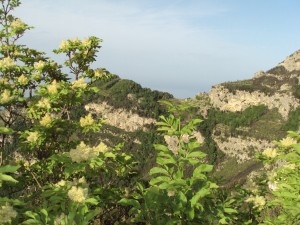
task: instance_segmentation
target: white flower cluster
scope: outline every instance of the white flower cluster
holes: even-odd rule
[[[29,81],[27,77],[23,74],[18,78],[18,82],[22,85],[27,85]]]
[[[49,109],[51,108],[51,104],[49,100],[50,99],[45,98],[41,98],[43,99],[40,99],[36,106],[39,108],[44,109]]]
[[[84,80],[84,78],[80,78],[80,79],[74,81],[72,85],[72,89],[82,89],[86,88],[87,84]]]
[[[247,200],[246,198],[246,202],[251,202],[254,206],[254,208],[257,208],[261,210],[266,203],[266,201],[264,197],[263,196],[259,196],[257,195],[255,196],[250,196]]]
[[[11,223],[12,219],[17,217],[17,213],[13,208],[13,207],[7,204],[3,206],[0,206],[0,224]]]
[[[77,162],[77,163],[89,160],[97,157],[101,151],[103,153],[107,151],[108,147],[105,144],[101,142],[98,146],[94,147],[87,146],[84,142],[80,142],[80,143],[76,148],[71,150],[70,152],[70,156],[73,162]]]
[[[297,144],[297,141],[294,139],[290,137],[287,137],[285,138],[280,141],[281,145],[283,145],[285,147],[291,147],[292,145]]]
[[[195,132],[192,133],[193,137],[195,137],[197,141],[199,144],[203,143],[205,139],[200,132],[193,131]]]
[[[164,137],[166,144],[167,142],[168,147],[173,153],[174,155],[178,155],[179,142],[178,137],[174,135],[172,136],[165,135]]]
[[[85,38],[81,41],[77,38],[72,39],[74,40],[68,39],[70,40],[63,40],[60,45],[59,48],[60,50],[67,51],[69,47],[71,47],[73,45],[80,45],[80,44],[87,48],[90,48],[92,43],[91,39],[89,38]]]
[[[95,70],[94,71],[94,76],[98,78],[99,78],[105,75],[105,71],[103,69],[99,68]]]
[[[50,127],[51,126],[52,118],[48,113],[46,114],[44,114],[46,115],[42,117],[40,121],[40,124],[45,127]]]
[[[28,136],[27,137],[27,141],[30,143],[34,143],[38,140],[39,136],[39,133],[37,132],[29,132]]]
[[[54,221],[54,225],[60,225],[65,224],[65,220],[67,217],[63,212],[62,214],[56,217]]]
[[[68,191],[68,197],[69,197],[71,201],[76,202],[82,203],[83,202],[88,198],[88,188],[85,188],[74,186]]]
[[[16,64],[11,58],[7,57],[0,60],[0,67],[9,68],[16,66]]]
[[[37,70],[42,71],[45,66],[45,62],[44,62],[40,60],[39,62],[34,63],[34,68]]]
[[[268,186],[271,191],[275,191],[277,188],[277,184],[276,186],[277,182],[276,181],[274,182],[270,182],[269,180],[268,185]]]
[[[276,149],[272,148],[269,148],[265,149],[262,153],[263,155],[269,158],[275,158],[277,156],[277,152]]]
[[[6,104],[13,100],[14,98],[15,97],[11,95],[11,91],[7,89],[5,89],[0,95],[0,104]]]
[[[95,122],[93,118],[91,113],[90,113],[85,117],[80,118],[80,126],[83,127],[90,126],[94,124]]]
[[[18,19],[15,20],[11,22],[11,25],[10,25],[13,30],[17,30],[24,27],[26,25],[22,20],[18,18]]]
[[[51,84],[47,86],[47,89],[50,94],[56,94],[57,93],[60,86],[59,83],[58,84],[56,80],[53,80]]]

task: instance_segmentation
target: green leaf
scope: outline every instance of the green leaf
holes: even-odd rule
[[[234,209],[230,208],[224,208],[224,212],[229,213],[227,214],[231,214],[238,213],[238,211]]]
[[[106,158],[114,158],[117,156],[113,153],[111,152],[107,152],[104,154]]]
[[[89,198],[85,200],[85,203],[89,203],[93,205],[97,205],[99,203],[97,199],[93,198]]]
[[[5,166],[0,167],[0,173],[12,173],[17,171],[18,168],[19,170],[20,166],[15,166],[7,165]]]
[[[200,165],[196,168],[195,169],[193,173],[193,177],[194,175],[196,178],[197,174],[200,174],[204,172],[211,172],[213,168],[213,166],[208,164],[202,164]]]
[[[47,224],[48,220],[48,213],[46,209],[42,209],[40,210],[41,214],[45,217],[42,217],[43,222],[46,224]]]
[[[118,203],[122,205],[123,206],[133,206],[137,208],[140,208],[140,203],[136,200],[132,199],[128,199],[125,198],[121,199]]]
[[[151,175],[159,173],[167,175],[169,175],[168,171],[165,169],[158,167],[153,167],[149,172],[150,176]]]
[[[185,206],[187,202],[187,199],[184,193],[180,191],[178,194],[180,202],[184,205],[182,206]]]
[[[164,176],[158,176],[160,177],[156,177],[152,179],[151,179],[149,183],[152,185],[155,185],[162,182],[169,182],[171,181],[170,177]]]
[[[12,177],[8,175],[0,173],[0,181],[6,181],[16,183],[19,182]]]
[[[210,194],[210,190],[206,188],[203,188],[195,194],[190,201],[192,209],[194,207],[199,200],[201,198],[205,197],[205,196]]]
[[[228,224],[227,220],[226,222],[226,217],[224,217],[218,221],[220,222],[218,223],[223,224]]]
[[[299,154],[300,154],[300,144],[295,144],[294,147],[295,151]]]
[[[168,165],[169,164],[176,165],[176,161],[172,158],[167,159],[163,158],[157,158],[157,163],[161,165]]]
[[[206,155],[206,154],[200,151],[194,151],[196,152],[191,152],[190,155],[189,153],[187,157],[190,158],[200,158],[201,159],[205,157]]]
[[[164,152],[170,152],[170,151],[167,146],[158,144],[155,144],[153,145],[156,150],[160,150]]]
[[[30,225],[39,225],[42,223],[38,220],[34,219],[29,219],[25,221],[21,224]]]
[[[4,134],[9,135],[13,134],[14,130],[10,128],[4,127],[0,127],[0,134]]]
[[[187,211],[188,219],[193,220],[195,216],[195,213],[194,208],[189,208]]]

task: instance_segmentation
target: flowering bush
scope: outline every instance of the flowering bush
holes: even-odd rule
[[[19,0],[1,0],[0,19],[0,186],[0,224],[72,224],[85,225],[96,219],[100,219],[101,223],[190,224],[257,224],[261,221],[267,224],[299,224],[300,135],[291,132],[288,137],[276,143],[277,147],[267,149],[258,156],[266,164],[269,171],[267,178],[260,184],[261,188],[251,192],[240,189],[235,190],[231,193],[222,191],[209,176],[214,167],[207,162],[206,154],[199,150],[204,137],[195,129],[202,120],[194,119],[183,125],[181,118],[171,115],[167,117],[161,115],[157,130],[162,133],[166,144],[155,144],[157,152],[156,165],[149,170],[150,180],[136,182],[133,178],[135,164],[131,156],[121,151],[122,144],[109,148],[103,140],[92,140],[92,134],[100,131],[104,120],[84,111],[80,118],[73,115],[72,110],[83,103],[84,96],[99,91],[91,85],[97,80],[110,77],[104,68],[90,68],[100,48],[101,39],[94,37],[64,40],[54,52],[67,56],[62,66],[47,57],[42,53],[18,43],[19,39],[32,27],[10,13],[21,4]],[[167,103],[175,114],[188,108],[184,105],[176,107],[171,103]],[[69,74],[63,74],[63,67],[69,68]],[[75,79],[70,82],[68,75]]]
[[[100,45],[101,40],[95,37],[62,41],[60,47],[54,52],[67,55],[64,64],[72,75],[73,81],[69,81],[68,75],[62,72],[63,66],[46,57],[43,53],[19,44],[17,42],[30,27],[20,19],[15,17],[11,14],[14,9],[20,5],[20,1],[2,0],[0,14],[0,160],[0,186],[2,186],[0,197],[0,224],[87,224],[96,216],[103,218],[120,215],[115,210],[118,206],[117,202],[120,198],[121,190],[124,184],[131,169],[131,157],[120,151],[121,145],[114,148],[108,146],[102,141],[95,142],[90,136],[95,132],[99,132],[103,122],[102,118],[95,118],[90,113],[78,120],[72,113],[72,109],[82,103],[84,95],[99,91],[91,84],[96,80],[110,77],[103,68],[91,69],[91,65],[94,61]],[[13,189],[7,182],[15,182],[19,181]],[[18,169],[14,179],[12,174]],[[20,166],[9,166],[13,164]],[[10,196],[18,199],[8,198]]]
[[[262,188],[268,187],[265,193],[267,200],[264,207],[265,210],[269,215],[265,217],[264,224],[299,224],[300,218],[299,210],[300,202],[299,194],[300,190],[300,135],[294,132],[289,132],[288,136],[279,141],[273,142],[276,144],[276,148],[272,149],[268,149],[258,156],[264,163],[267,170],[267,178]]]

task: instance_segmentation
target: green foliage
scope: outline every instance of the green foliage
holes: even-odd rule
[[[276,75],[283,75],[288,73],[288,72],[285,67],[281,65],[282,66],[277,66],[267,71],[267,73],[270,73]]]
[[[115,210],[123,188],[131,174],[133,162],[131,156],[120,151],[121,145],[114,147],[108,148],[104,142],[99,140],[91,145],[93,133],[98,133],[104,121],[84,111],[80,116],[72,111],[77,107],[81,106],[85,97],[99,91],[92,84],[98,80],[107,79],[108,76],[104,68],[91,69],[91,65],[94,61],[99,48],[101,40],[95,37],[86,38],[82,40],[76,39],[63,41],[60,46],[55,52],[65,54],[66,58],[64,65],[75,78],[72,82],[60,70],[64,67],[45,57],[43,53],[28,48],[16,42],[30,27],[11,14],[14,7],[19,5],[18,1],[1,1],[2,7],[0,18],[1,27],[0,70],[0,119],[1,123],[0,132],[0,179],[2,187],[0,197],[0,225],[9,223],[18,224],[87,224],[97,216],[101,218],[104,222],[112,217],[118,218],[122,214]],[[19,182],[14,186],[4,181]],[[19,167],[17,178],[13,173]],[[8,198],[18,198],[20,202]],[[10,166],[15,163],[19,166]]]
[[[299,224],[300,219],[299,208],[300,202],[299,198],[300,166],[300,135],[294,132],[289,132],[288,137],[285,138],[277,142],[275,142],[276,148],[272,149],[266,149],[265,151],[258,155],[258,158],[264,162],[268,167],[267,176],[266,180],[261,188],[264,190],[265,198],[269,201],[266,201],[264,207],[265,213],[264,224]],[[268,185],[268,190],[265,189],[265,185]]]
[[[2,0],[0,12],[0,194],[0,224],[90,224],[97,219],[103,224],[137,223],[146,224],[257,224],[261,222],[268,224],[282,224],[287,221],[297,225],[299,218],[299,196],[300,135],[290,131],[290,137],[276,142],[277,148],[265,150],[259,157],[271,170],[273,176],[266,176],[260,181],[261,189],[257,192],[236,188],[232,192],[221,190],[211,178],[213,167],[209,162],[217,159],[217,150],[211,136],[215,123],[222,123],[234,129],[251,124],[266,113],[266,107],[262,106],[251,107],[240,113],[221,113],[217,111],[210,111],[207,120],[191,119],[190,113],[195,113],[195,108],[189,104],[176,104],[162,101],[166,106],[162,107],[157,101],[173,98],[169,94],[145,89],[132,81],[120,79],[102,68],[91,69],[91,66],[96,59],[102,40],[96,37],[66,40],[53,52],[67,56],[63,65],[59,65],[43,53],[16,43],[30,27],[10,13],[21,3],[17,0]],[[109,139],[115,138],[113,132],[100,140],[98,136],[100,132],[108,127],[101,118],[86,111],[83,107],[84,103],[95,99],[98,93],[101,99],[115,102],[113,106],[140,111],[140,115],[159,118],[157,132],[136,131],[132,133],[144,143],[139,145],[141,153],[137,158],[140,162],[155,158],[155,165],[149,164],[149,177],[143,180],[136,176],[138,166],[142,167],[146,165],[137,161],[123,149],[135,151],[133,140],[129,141],[125,133],[118,140],[126,143],[108,146]],[[203,137],[197,132],[199,127],[206,136],[206,146],[202,146]],[[71,81],[63,71],[68,69],[75,80]],[[167,108],[174,113],[168,116],[161,115]],[[153,144],[157,154],[151,154]],[[206,149],[208,156],[200,149]],[[293,123],[294,118],[287,123]],[[166,144],[161,144],[164,138]],[[267,184],[273,188],[267,189]]]
[[[151,89],[147,88],[143,88],[138,84],[131,80],[121,79],[116,76],[112,76],[110,79],[103,81],[98,81],[93,84],[96,87],[101,90],[98,94],[93,97],[89,98],[88,101],[98,100],[110,102],[108,103],[116,108],[123,108],[132,111],[132,112],[144,117],[158,118],[159,115],[166,113],[166,110],[157,102],[160,100],[173,98],[173,96],[168,93],[156,91],[152,91]]]
[[[171,115],[168,117],[160,116],[161,120],[157,123],[159,131],[163,132],[166,143],[166,145],[159,144],[155,145],[157,151],[156,166],[151,169],[148,174],[152,176],[149,182],[149,187],[145,187],[138,182],[137,188],[130,194],[130,197],[123,198],[119,203],[126,206],[131,206],[128,222],[132,222],[136,223],[141,222],[152,224],[226,224],[231,223],[239,218],[235,216],[238,212],[234,207],[233,201],[226,197],[223,202],[213,199],[218,187],[213,181],[209,179],[208,175],[214,167],[204,162],[206,154],[198,150],[201,145],[194,135],[194,132],[201,119],[194,119],[182,126],[180,119]]]
[[[293,111],[290,112],[288,118],[288,119],[284,125],[283,124],[283,129],[286,131],[290,130],[293,131],[297,131],[299,129],[300,123],[300,107],[297,108]]]
[[[297,89],[295,89],[296,84],[298,83],[298,79],[294,75],[299,73],[299,71],[288,72],[283,66],[279,66],[272,69],[268,71],[263,75],[258,77],[254,77],[253,79],[239,81],[222,83],[222,85],[226,88],[232,93],[236,94],[236,91],[245,91],[251,93],[256,91],[264,93],[266,95],[273,95],[281,89],[282,85],[289,85],[295,96],[297,95]]]

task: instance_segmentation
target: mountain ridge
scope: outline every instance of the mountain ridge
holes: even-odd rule
[[[253,77],[247,80],[227,82],[214,85],[208,93],[200,93],[192,98],[176,99],[171,94],[145,88],[133,81],[124,79],[113,74],[110,80],[98,82],[94,84],[101,92],[87,98],[82,108],[100,118],[105,117],[107,123],[99,136],[111,146],[124,141],[124,150],[133,154],[140,161],[139,169],[143,178],[147,179],[147,168],[153,167],[155,152],[152,145],[163,141],[155,128],[155,123],[161,115],[167,115],[168,113],[165,106],[158,101],[167,100],[176,105],[181,104],[187,104],[186,112],[183,120],[200,117],[203,121],[198,128],[204,138],[202,150],[207,153],[210,163],[215,165],[215,176],[224,183],[235,183],[235,179],[243,180],[240,175],[246,176],[253,170],[257,169],[255,158],[255,154],[273,146],[272,141],[283,138],[288,130],[299,131],[300,117],[300,72],[297,65],[292,67],[292,62],[297,63],[300,56],[299,49],[273,68],[267,71],[256,72]]]

